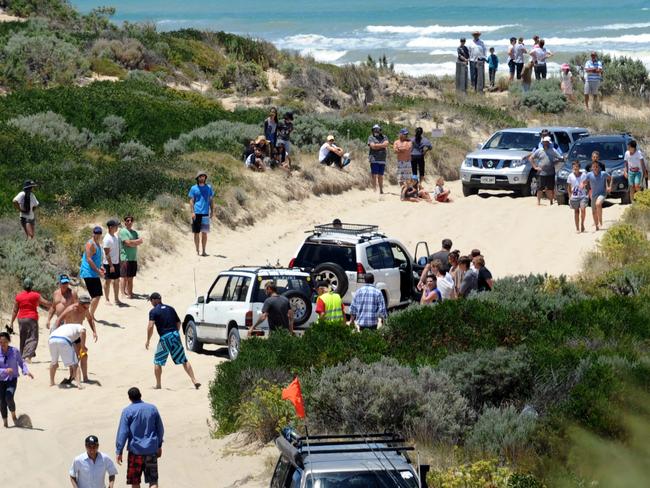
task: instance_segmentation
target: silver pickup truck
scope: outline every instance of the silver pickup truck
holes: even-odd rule
[[[500,130],[491,136],[485,144],[479,146],[476,151],[469,153],[461,164],[460,172],[464,196],[476,195],[480,189],[512,190],[523,196],[528,196],[536,194],[537,184],[530,163],[527,158],[538,146],[540,142],[540,133],[545,128],[538,127],[534,128],[516,128]],[[589,135],[589,131],[585,128],[573,127],[546,127],[553,139],[553,146],[566,155],[572,143],[581,138]]]

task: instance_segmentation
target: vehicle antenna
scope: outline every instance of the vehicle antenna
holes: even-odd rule
[[[193,268],[193,274],[194,288],[195,294],[193,295],[197,296],[196,278],[196,270],[197,269]]]

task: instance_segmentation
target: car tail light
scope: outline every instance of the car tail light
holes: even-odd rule
[[[289,268],[293,268],[295,264],[296,259],[294,258],[292,258],[289,263]]]
[[[252,327],[253,323],[253,313],[252,311],[248,311],[245,315],[245,326],[248,328]]]
[[[366,272],[365,268],[364,267],[361,263],[357,263],[357,274],[365,274]]]

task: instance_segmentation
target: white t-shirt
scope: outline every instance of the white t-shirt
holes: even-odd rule
[[[82,331],[85,330],[83,326],[79,324],[65,323],[54,329],[50,333],[50,338],[58,337],[62,337],[67,339],[71,342],[73,342],[80,338]]]
[[[567,182],[571,187],[571,191],[570,200],[580,200],[587,197],[587,193],[585,188],[581,188],[581,184],[586,180],[586,174],[582,173],[577,177],[573,172],[567,177]]]
[[[105,488],[106,484],[106,475],[115,476],[118,472],[113,462],[109,457],[99,451],[94,462],[90,459],[87,453],[83,453],[75,458],[69,471],[69,475],[75,478],[79,488]]]
[[[642,160],[644,160],[644,156],[642,152],[637,149],[634,154],[630,154],[627,150],[623,159],[628,162],[628,170],[633,171],[640,171],[642,168]]]
[[[437,287],[441,294],[442,299],[446,300],[451,298],[451,294],[454,289],[454,282],[453,278],[449,272],[447,272],[444,277],[437,279]]]
[[[319,162],[322,162],[327,156],[330,151],[330,150],[328,146],[339,147],[332,143],[331,144],[325,143],[321,146],[321,147],[319,151]]]
[[[120,261],[120,240],[116,232],[112,237],[110,233],[107,233],[103,239],[103,243],[102,245],[103,249],[109,249],[108,253],[104,252],[103,260],[103,264],[107,265],[108,263],[107,254],[110,254],[111,262],[114,264],[118,264]]]
[[[30,195],[30,209],[27,213],[22,211],[22,208],[25,197],[25,193],[26,192],[22,191],[17,194],[13,201],[18,203],[20,205],[21,209],[20,213],[20,217],[24,218],[28,220],[31,220],[35,218],[33,210],[39,203],[33,192]]]

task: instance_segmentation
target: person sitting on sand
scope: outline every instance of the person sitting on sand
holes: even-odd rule
[[[414,202],[418,202],[421,200],[419,196],[419,191],[416,185],[415,180],[409,179],[402,184],[400,198],[403,201]]]
[[[0,332],[0,415],[2,419],[4,427],[8,428],[8,410],[11,414],[14,425],[19,425],[19,419],[16,415],[16,407],[14,397],[16,391],[18,378],[20,371],[24,376],[28,376],[32,379],[34,378],[27,365],[24,361],[19,350],[9,345],[11,338],[8,332]]]
[[[423,188],[422,184],[418,176],[414,174],[412,178],[414,186],[418,193],[418,197],[422,200],[426,201],[430,203],[434,203],[431,197],[430,192]]]
[[[290,174],[291,170],[288,157],[285,151],[280,147],[272,149],[272,156],[268,160],[268,166],[272,169],[278,168]]]
[[[249,155],[245,162],[245,166],[249,169],[254,171],[263,172],[266,170],[266,166],[264,162],[264,156],[262,150],[256,146],[253,153]]]
[[[436,304],[442,301],[441,291],[437,287],[437,281],[435,275],[428,275],[426,279],[425,286],[423,290],[420,302],[421,305],[432,304]]]
[[[344,153],[344,150],[336,145],[334,135],[328,135],[325,142],[321,147],[319,151],[319,160],[320,164],[331,166],[333,163],[339,168],[345,167],[350,161],[348,155]]]
[[[58,316],[51,334],[55,334],[57,329],[64,323],[69,324],[73,324],[82,326],[85,319],[88,323],[93,333],[94,342],[97,342],[98,338],[93,318],[89,310],[91,300],[88,295],[81,295],[78,302],[70,305]],[[81,349],[79,341],[74,341],[75,354],[80,358],[81,371],[82,375],[82,380],[85,384],[89,382],[88,373],[88,351],[87,347]],[[64,379],[64,383],[71,383],[74,371],[71,369],[71,374],[67,382]]]
[[[434,191],[434,196],[436,201],[445,203],[453,201],[449,198],[450,190],[444,188],[445,181],[443,177],[439,177],[436,181],[436,185]]]
[[[155,327],[160,337],[154,359],[154,371],[156,382],[155,389],[161,389],[161,382],[162,368],[166,363],[168,357],[170,355],[175,365],[182,364],[183,368],[190,378],[195,388],[198,389],[202,385],[196,381],[192,367],[187,359],[179,333],[181,322],[174,308],[168,305],[163,304],[160,293],[155,292],[150,295],[149,300],[153,308],[149,313],[149,320],[147,330],[147,339],[144,348],[149,349],[150,341]]]

